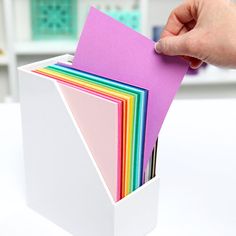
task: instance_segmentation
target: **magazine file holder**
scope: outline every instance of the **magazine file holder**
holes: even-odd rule
[[[156,226],[157,216],[157,211],[158,189],[159,181],[156,177],[151,180],[126,197],[115,203],[109,191],[85,141],[60,91],[57,81],[41,75],[35,74],[32,70],[50,65],[59,61],[66,62],[74,57],[68,55],[61,56],[24,66],[19,68],[20,92],[21,111],[22,115],[25,172],[26,178],[26,193],[28,206],[59,226],[76,236],[144,236]]]

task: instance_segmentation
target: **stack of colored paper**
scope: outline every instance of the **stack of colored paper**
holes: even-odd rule
[[[84,138],[84,142],[101,174],[114,200],[118,201],[155,176],[156,172],[157,139],[163,122],[173,99],[188,68],[187,62],[178,58],[161,56],[154,52],[154,42],[146,38],[108,16],[91,7],[90,12],[83,31],[72,63],[58,63],[34,70],[34,72],[58,81],[58,88],[76,125]]]
[[[80,129],[96,163],[113,197],[117,201],[124,197],[142,185],[143,162],[145,135],[147,105],[148,101],[148,91],[145,89],[129,85],[74,69],[68,66],[59,63],[35,70],[36,73],[55,79],[60,82],[59,87],[77,124]]]

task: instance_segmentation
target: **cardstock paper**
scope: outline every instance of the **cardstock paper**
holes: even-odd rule
[[[92,74],[76,70],[63,65],[57,64],[59,65],[52,65],[47,68],[51,68],[50,69],[71,75],[75,75],[86,78],[95,82],[100,83],[106,86],[129,92],[133,95],[136,93],[137,107],[135,115],[136,123],[134,123],[135,128],[134,129],[135,142],[134,149],[134,159],[133,164],[131,167],[133,170],[133,177],[131,177],[131,181],[133,181],[131,192],[136,189],[142,185],[142,171],[143,163],[144,145],[145,135],[146,121],[147,105],[148,95],[148,91],[144,89],[127,85],[123,83],[113,81],[109,79],[104,78],[92,75]]]
[[[132,109],[135,111],[130,111],[132,122],[130,119],[130,124],[128,124],[129,129],[128,132],[129,136],[127,140],[130,142],[128,146],[130,151],[126,164],[127,168],[127,172],[126,176],[127,180],[125,186],[126,186],[125,195],[133,191],[134,187],[133,188],[134,168],[135,159],[137,159],[136,150],[138,146],[136,137],[140,132],[140,124],[138,124],[138,103],[137,105],[138,99],[137,94],[132,92],[128,92],[118,87],[119,86],[109,85],[110,81],[104,81],[106,80],[98,77],[86,74],[85,73],[73,70],[75,73],[68,72],[69,68],[63,68],[58,65],[52,65],[44,68],[49,72],[55,75],[58,75],[64,78],[70,79],[75,78],[73,79],[79,80],[87,84],[91,84],[95,86],[102,87],[107,90],[120,95],[127,95],[133,97],[133,104]]]
[[[81,35],[73,62],[72,66],[77,69],[85,71],[125,83],[147,89],[149,92],[147,116],[146,132],[144,156],[144,165],[143,170],[146,169],[147,163],[151,156],[153,148],[168,110],[185,74],[188,69],[188,65],[183,59],[176,57],[170,57],[158,55],[154,50],[154,42],[138,33],[126,26],[94,8],[91,8],[90,12]]]
[[[121,98],[125,100],[126,100],[126,107],[127,111],[125,112],[127,116],[126,119],[126,136],[124,139],[126,143],[125,145],[126,151],[124,158],[123,156],[122,169],[122,194],[121,192],[122,197],[126,196],[127,195],[131,192],[131,177],[130,179],[131,167],[132,148],[133,140],[133,130],[134,108],[134,96],[129,95],[122,93],[120,93],[116,91],[111,89],[107,89],[102,86],[99,86],[94,84],[90,82],[86,82],[75,77],[67,75],[64,75],[58,72],[52,71],[48,68],[40,68],[42,69],[38,69],[34,72],[65,82],[68,82],[75,85],[78,85],[84,88],[91,89],[99,93],[102,93],[117,98]]]
[[[111,98],[105,97],[87,90],[79,88],[75,86],[73,87],[60,83],[59,86],[62,93],[70,109],[77,124],[81,131],[99,169],[115,201],[120,200],[121,178],[120,174],[121,172],[121,142],[120,144],[122,128],[121,124],[122,120],[122,109],[121,102]]]

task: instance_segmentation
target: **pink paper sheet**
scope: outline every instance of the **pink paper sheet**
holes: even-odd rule
[[[86,89],[80,88],[79,89],[75,86],[59,83],[60,89],[77,123],[93,156],[95,161],[98,166],[105,181],[115,201],[120,200],[121,178],[121,155],[120,150],[121,140],[121,119],[122,117],[120,113],[122,112],[121,102],[113,98],[101,95]]]
[[[187,63],[182,58],[161,56],[154,52],[154,42],[129,28],[92,7],[86,22],[78,44],[76,53],[73,62],[73,67],[77,69],[82,70],[102,76],[115,80],[144,88],[149,90],[149,95],[147,116],[146,135],[144,157],[144,171],[146,167],[165,117],[184,76],[188,69]]]

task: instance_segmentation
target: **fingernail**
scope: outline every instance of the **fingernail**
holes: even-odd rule
[[[161,46],[159,40],[155,45],[155,51],[160,54],[161,54]]]

